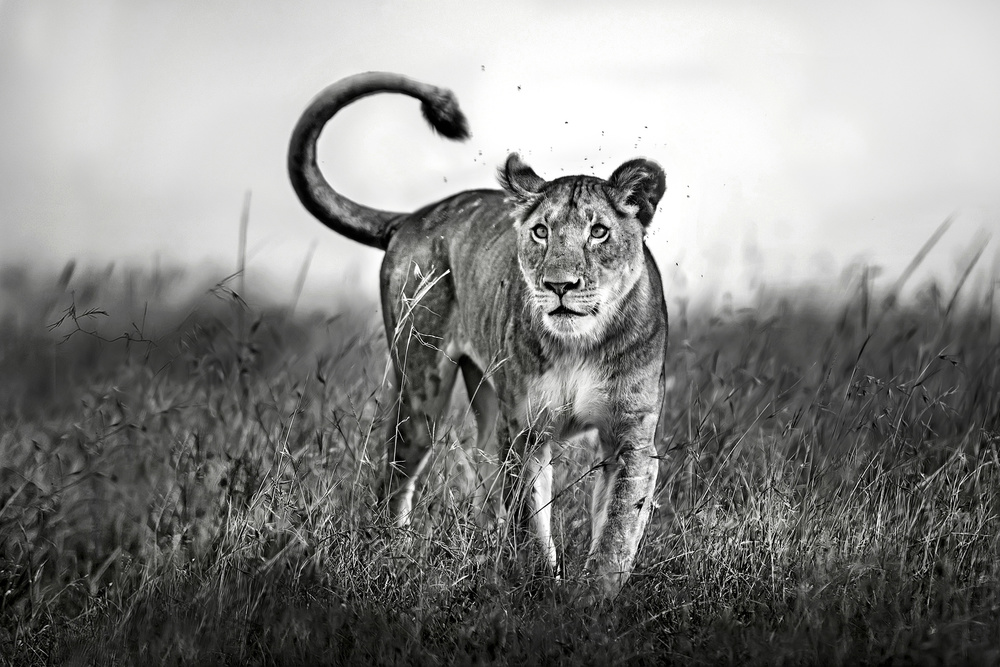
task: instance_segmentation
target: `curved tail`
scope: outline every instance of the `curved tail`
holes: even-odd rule
[[[288,154],[288,171],[292,185],[305,208],[329,228],[351,239],[370,246],[386,249],[391,236],[391,222],[404,214],[373,209],[354,202],[335,191],[320,172],[316,160],[316,142],[324,125],[339,109],[360,98],[382,92],[402,93],[421,100],[423,114],[434,130],[449,139],[465,140],[469,135],[466,120],[453,94],[448,90],[424,84],[393,73],[370,72],[348,77],[324,89],[307,107],[293,131]]]

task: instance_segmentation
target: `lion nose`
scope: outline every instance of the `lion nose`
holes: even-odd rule
[[[550,282],[546,281],[543,283],[545,287],[556,294],[561,297],[571,290],[582,288],[582,279],[577,279],[576,281],[570,282]]]

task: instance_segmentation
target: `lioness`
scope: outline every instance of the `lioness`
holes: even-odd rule
[[[508,472],[501,495],[535,539],[548,566],[556,571],[557,555],[550,524],[552,493],[551,443],[579,435],[596,436],[603,457],[592,497],[592,539],[586,568],[598,578],[605,596],[615,596],[629,575],[639,543],[652,511],[657,462],[654,440],[664,391],[662,374],[668,321],[659,272],[643,240],[665,188],[664,170],[651,161],[636,158],[621,165],[607,180],[581,175],[544,181],[513,152],[497,175],[504,190],[468,190],[412,213],[394,213],[361,206],[333,190],[316,165],[316,142],[325,123],[340,109],[357,99],[380,92],[402,93],[421,100],[423,114],[437,132],[454,140],[468,137],[467,123],[452,92],[390,73],[367,73],[346,78],[326,88],[310,104],[295,127],[289,148],[288,169],[293,187],[305,208],[331,229],[361,243],[386,250],[380,274],[382,306],[399,399],[382,491],[391,515],[399,526],[409,521],[416,481],[426,463],[436,423],[445,413],[459,369],[477,419],[479,447],[485,448],[494,436]]]

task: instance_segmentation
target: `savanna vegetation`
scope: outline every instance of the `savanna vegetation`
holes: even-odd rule
[[[70,268],[50,278],[8,266],[0,276],[4,310],[0,320],[0,663],[16,665],[493,664],[998,664],[1000,657],[1000,322],[992,284],[924,284],[904,301],[862,269],[839,291],[761,292],[752,309],[698,305],[672,297],[666,421],[656,511],[631,580],[613,604],[587,605],[576,582],[588,548],[588,483],[594,452],[567,445],[557,459],[556,529],[567,580],[550,581],[519,555],[507,525],[482,515],[475,498],[493,452],[475,452],[472,418],[458,393],[450,426],[442,430],[410,529],[392,530],[377,511],[374,488],[384,461],[386,351],[380,319],[373,304],[361,301],[318,315],[253,301],[232,278],[185,296],[178,273]]]

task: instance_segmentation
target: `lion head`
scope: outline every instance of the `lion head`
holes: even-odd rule
[[[665,174],[656,163],[640,159],[632,160],[620,166],[607,181],[591,176],[575,176],[546,181],[540,177],[514,153],[499,172],[499,180],[514,202],[513,216],[517,235],[518,262],[530,296],[530,307],[547,332],[555,338],[570,341],[597,342],[618,313],[626,297],[637,285],[645,269],[644,238],[656,207],[665,190]]]

